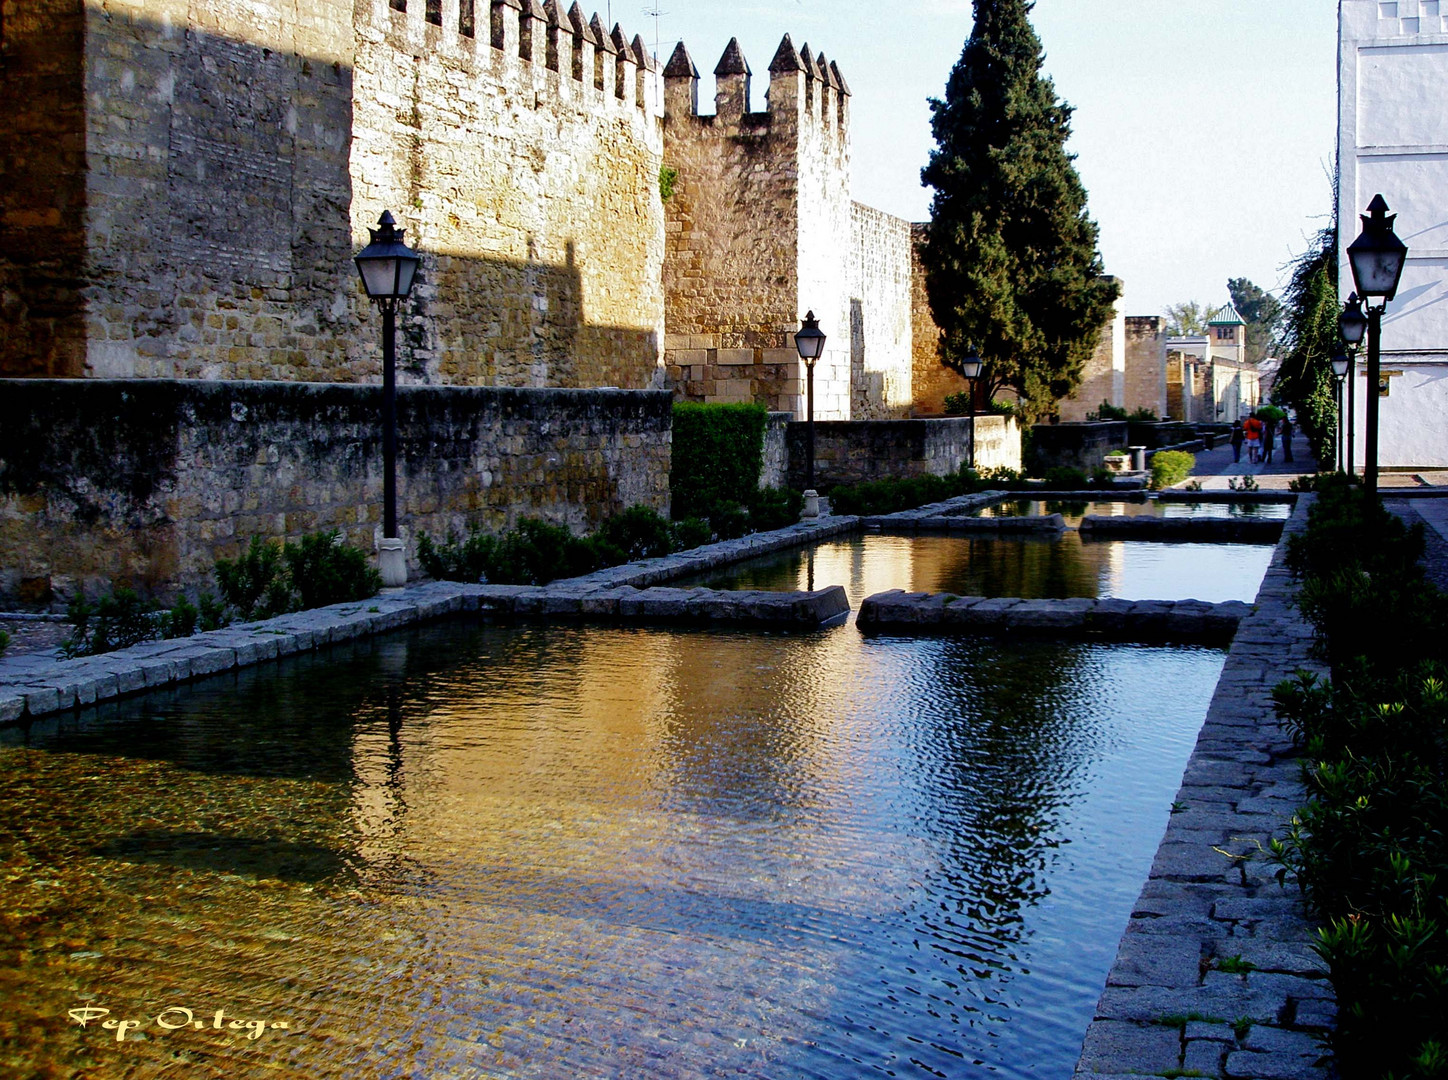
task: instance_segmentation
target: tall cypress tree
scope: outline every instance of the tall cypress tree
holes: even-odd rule
[[[1083,364],[1092,354],[1120,289],[1114,279],[1103,277],[1097,226],[1086,212],[1086,194],[1065,147],[1070,131],[1071,107],[1057,100],[1052,82],[1041,74],[1043,48],[1029,21],[1029,0],[975,0],[974,30],[950,76],[944,100],[931,99],[932,129],[937,144],[921,180],[935,190],[922,258],[933,317],[942,332],[940,359],[956,372],[972,345],[980,351],[987,395],[1004,386],[1015,388],[1028,419],[1046,414],[1079,383]]]

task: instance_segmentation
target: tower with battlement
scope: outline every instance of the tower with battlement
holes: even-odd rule
[[[826,419],[850,418],[852,202],[850,196],[849,91],[837,67],[805,46],[798,51],[786,34],[770,65],[765,110],[752,109],[753,71],[733,39],[715,67],[714,114],[700,113],[699,72],[682,41],[664,69],[664,164],[679,176],[666,210],[665,276],[665,368],[681,397],[700,401],[757,401],[773,409],[804,413],[804,372],[791,338],[805,312],[813,310],[828,334],[825,352],[815,370],[815,416]]]

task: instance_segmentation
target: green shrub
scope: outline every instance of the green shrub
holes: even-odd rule
[[[142,599],[134,590],[123,587],[102,598],[92,607],[81,595],[68,604],[68,615],[74,629],[72,635],[60,645],[63,656],[72,657],[100,654],[161,637],[161,628],[153,617],[155,605]]]
[[[755,492],[749,505],[749,523],[754,531],[769,531],[787,527],[799,521],[803,509],[804,499],[803,494],[792,489],[764,488]]]
[[[1316,948],[1326,962],[1338,1002],[1338,1024],[1331,1041],[1342,1075],[1354,1077],[1423,1077],[1444,1075],[1448,1026],[1448,833],[1442,826],[1448,818],[1448,599],[1427,582],[1420,562],[1424,539],[1344,477],[1318,477],[1312,483],[1319,493],[1305,530],[1289,539],[1288,564],[1302,584],[1296,602],[1317,631],[1332,667],[1331,683],[1305,673],[1275,689],[1276,710],[1304,752],[1309,801],[1294,818],[1286,837],[1271,846],[1285,873],[1292,872],[1322,922]]]
[[[1152,423],[1159,422],[1159,417],[1152,411],[1144,407],[1140,407],[1123,417],[1131,422],[1144,423]]]
[[[690,518],[672,523],[675,550],[683,551],[702,546],[711,542],[713,538],[713,530],[708,521],[700,518]]]
[[[1182,451],[1160,451],[1153,455],[1150,467],[1151,471],[1149,486],[1151,490],[1158,491],[1184,480],[1190,476],[1195,466],[1195,455]]]
[[[1122,421],[1130,419],[1126,408],[1116,406],[1107,401],[1103,400],[1097,410],[1087,414],[1087,421]]]
[[[1046,470],[1042,478],[1047,488],[1057,490],[1081,490],[1089,485],[1089,477],[1085,472],[1077,468],[1058,466]]]
[[[945,415],[951,417],[966,416],[971,413],[971,394],[965,390],[945,395],[943,402]]]
[[[598,535],[600,540],[618,549],[625,557],[623,562],[668,555],[674,548],[674,536],[668,521],[651,508],[643,505],[636,505],[605,521]]]
[[[987,411],[992,414],[1008,417],[1014,417],[1017,413],[1017,406],[1014,402],[998,399],[992,399],[987,406]]]
[[[674,405],[670,483],[674,518],[681,520],[692,517],[712,517],[711,512],[719,503],[748,506],[759,486],[767,412],[762,406],[751,404],[708,405],[683,402]]]
[[[271,617],[291,610],[291,588],[287,580],[283,542],[253,537],[246,552],[235,560],[217,559],[215,576],[224,602],[239,612],[241,617],[247,620]]]
[[[381,578],[364,553],[343,543],[337,529],[304,536],[299,544],[286,544],[274,539],[252,538],[247,551],[235,560],[218,559],[214,574],[224,601],[246,620],[262,619],[292,611],[373,597],[381,587]]]

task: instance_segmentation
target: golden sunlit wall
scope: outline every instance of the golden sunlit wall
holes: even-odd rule
[[[0,351],[0,374],[345,381],[378,376],[378,318],[362,297],[350,259],[383,209],[390,209],[425,259],[412,304],[399,317],[399,357],[405,381],[502,386],[646,386],[655,380],[662,334],[662,206],[657,192],[661,147],[655,75],[633,50],[594,52],[587,28],[533,18],[513,4],[413,1],[400,11],[388,0],[44,0],[36,5],[4,0],[5,89],[27,138],[4,149],[6,229],[26,229],[0,252],[0,298],[18,328]],[[70,252],[42,266],[26,251]]]

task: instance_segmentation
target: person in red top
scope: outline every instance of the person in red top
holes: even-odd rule
[[[1249,416],[1243,425],[1246,435],[1249,463],[1255,464],[1259,463],[1259,456],[1261,448],[1261,439],[1263,428],[1261,421],[1254,416]]]

